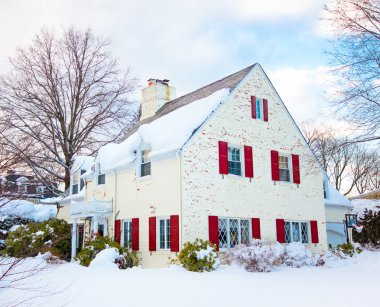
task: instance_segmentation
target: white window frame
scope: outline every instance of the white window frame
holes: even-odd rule
[[[239,149],[240,162],[241,168],[241,174],[239,175],[233,174],[229,172],[229,166],[228,169],[228,174],[229,176],[244,177],[245,175],[244,170],[245,172],[245,167],[244,162],[245,162],[244,158],[243,147],[239,145],[233,144],[228,143],[227,148],[227,162],[229,163],[230,161],[228,155],[229,149]]]
[[[284,229],[285,239],[285,243],[289,243],[298,242],[304,244],[310,244],[311,242],[310,223],[310,221],[305,221],[289,220],[285,220],[284,223]],[[292,223],[298,223],[299,225],[299,231],[300,241],[294,241],[293,238],[293,233],[292,229],[293,225]],[[308,242],[303,243],[302,240],[302,223],[305,223],[307,227],[308,237]],[[286,238],[285,223],[290,223],[290,235],[291,239],[290,242],[286,242]]]
[[[96,177],[96,185],[98,186],[102,186],[106,184],[106,178],[105,178],[104,183],[99,183],[99,176],[104,175],[104,178],[106,174],[101,172],[100,164],[98,162],[96,165],[96,173],[95,171]]]
[[[128,249],[132,249],[132,219],[126,219],[122,220],[122,236],[121,240],[122,242],[122,246],[128,248]],[[125,246],[125,231],[126,231],[125,227],[125,223],[130,223],[130,229],[129,229],[131,236],[130,234],[131,240],[131,246]]]
[[[168,244],[167,240],[168,236],[168,234],[167,232],[168,230],[167,223],[168,220],[170,224],[170,216],[164,216],[160,217],[157,217],[156,220],[156,245],[157,250],[168,251],[172,250],[171,249],[171,240],[172,238],[170,236],[170,227],[173,225],[169,225],[169,232],[170,244],[168,248]],[[164,242],[165,248],[161,248],[160,235],[160,221],[163,220],[165,221],[164,234],[164,238],[165,238]]]
[[[152,162],[150,158],[149,157],[150,169],[150,173],[149,175],[141,176],[142,155],[142,153],[145,151],[151,151],[151,148],[148,146],[142,146],[141,148],[137,150],[136,155],[137,153],[136,162],[136,177],[141,179],[150,178],[152,175]]]
[[[286,183],[292,183],[293,181],[293,171],[292,158],[291,154],[287,154],[283,153],[280,152],[278,156],[278,160],[279,174],[279,182]],[[280,165],[280,157],[284,157],[288,158],[288,162],[289,176],[289,181],[287,181],[281,180],[280,171],[281,170]]]
[[[230,220],[238,220],[238,244],[241,244],[241,220],[245,220],[248,221],[248,225],[249,239],[248,237],[249,242],[247,243],[251,243],[252,241],[252,230],[251,219],[249,218],[243,218],[225,217],[218,217],[218,226],[220,220],[223,219],[227,220],[227,224],[226,222],[227,228],[227,248],[223,247],[219,247],[219,250],[222,251],[226,251],[231,248],[230,245],[230,237],[229,226]],[[218,228],[218,239],[219,237],[219,226]]]

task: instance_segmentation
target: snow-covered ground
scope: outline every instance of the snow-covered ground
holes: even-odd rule
[[[162,269],[138,269],[116,270],[99,267],[86,268],[73,263],[55,265],[22,283],[27,288],[40,289],[42,293],[25,291],[14,289],[0,289],[0,306],[6,306],[13,302],[17,303],[31,295],[43,295],[26,302],[30,305],[41,306],[277,306],[376,306],[380,306],[378,291],[380,287],[380,252],[366,252],[351,259],[335,261],[330,267],[306,267],[298,269],[289,268],[269,273],[249,273],[237,267],[222,266],[217,271],[209,273],[191,273],[177,267]],[[33,262],[42,260],[32,259]]]

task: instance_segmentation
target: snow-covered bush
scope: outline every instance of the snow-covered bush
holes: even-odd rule
[[[200,239],[196,239],[194,243],[185,243],[184,247],[181,251],[178,257],[178,261],[186,270],[196,272],[211,271],[216,269],[219,265],[220,261],[216,252],[216,246],[209,241],[205,241]]]
[[[79,261],[81,265],[85,266],[89,266],[101,251],[112,248],[117,249],[119,256],[115,258],[117,266],[121,269],[132,268],[130,267],[138,266],[140,261],[138,257],[136,252],[123,247],[121,247],[119,243],[115,242],[110,238],[105,236],[95,236],[94,239],[87,242],[85,247],[81,250],[75,258],[75,260]],[[104,252],[104,254],[110,253],[112,252]]]
[[[227,252],[227,258],[230,262],[239,264],[241,266],[246,270],[250,272],[271,272],[275,267],[284,266],[294,267],[311,266],[315,266],[320,264],[318,256],[314,256],[303,244],[296,242],[284,245],[277,242],[274,243],[263,240],[253,240],[250,245],[239,245]]]
[[[228,260],[233,263],[236,263],[243,267],[246,270],[250,272],[268,272],[272,271],[274,267],[279,266],[284,264],[285,260],[285,250],[284,246],[277,242],[273,243],[267,241],[261,240],[253,240],[250,245],[239,245],[228,251],[226,255]]]
[[[62,259],[66,260],[70,259],[71,245],[71,230],[70,226],[66,221],[58,219],[52,219],[42,222],[30,223],[26,225],[22,225],[13,231],[9,232],[8,237],[5,242],[6,246],[4,252],[6,255],[19,258],[29,257],[48,252]]]

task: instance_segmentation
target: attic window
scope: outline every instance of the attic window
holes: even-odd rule
[[[148,150],[142,150],[141,153],[141,160],[140,173],[140,177],[142,177],[151,175],[151,162],[149,156],[150,151]]]

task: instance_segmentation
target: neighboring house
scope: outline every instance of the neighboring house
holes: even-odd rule
[[[209,240],[216,244],[220,252],[242,243],[249,243],[254,237],[284,243],[296,241],[304,244],[313,251],[320,252],[327,248],[325,211],[323,193],[323,173],[295,122],[265,73],[258,63],[174,100],[175,91],[166,80],[149,79],[149,84],[142,92],[142,119],[119,144],[109,144],[100,149],[94,163],[94,168],[80,176],[86,181],[82,199],[70,202],[70,221],[73,225],[73,235],[72,248],[74,256],[78,246],[78,227],[90,226],[85,231],[85,237],[100,232],[113,236],[116,241],[139,252],[144,267],[162,267],[181,250],[183,244],[197,238]],[[78,179],[72,181],[71,198],[80,183]]]
[[[338,244],[347,243],[347,230],[345,226],[345,215],[352,213],[353,204],[329,183],[327,175],[325,173],[324,178],[324,196],[326,212],[326,220],[327,240],[328,244],[330,244],[335,248]],[[351,235],[349,232],[349,238],[351,241]]]
[[[11,197],[10,196],[29,200],[35,203],[43,199],[53,197],[54,195],[51,191],[57,188],[56,187],[44,185],[42,182],[32,176],[20,173],[10,170],[6,175],[0,178],[0,195],[7,197]]]

